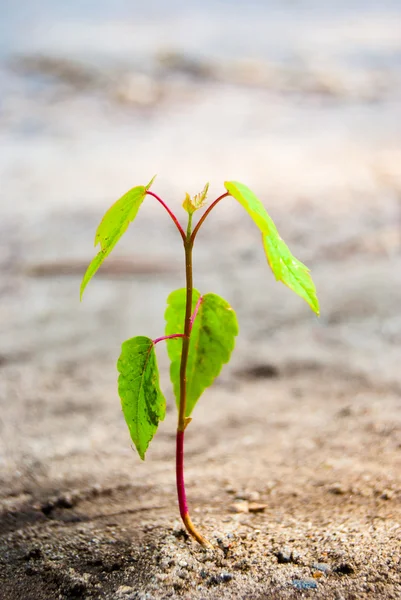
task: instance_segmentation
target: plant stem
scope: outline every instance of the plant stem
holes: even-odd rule
[[[191,313],[192,309],[193,288],[192,257],[193,242],[191,238],[191,231],[192,215],[189,215],[187,233],[184,241],[186,280],[186,306],[180,370],[180,396],[176,444],[176,483],[180,514],[186,528],[190,535],[200,543],[204,547],[212,548],[212,546],[196,529],[190,519],[186,497],[184,477],[184,432],[189,421],[186,415],[186,405],[187,379],[186,372],[188,359],[190,336],[192,325]]]
[[[180,514],[186,528],[189,533],[198,543],[207,548],[213,549],[212,545],[201,533],[197,531],[190,518],[188,508],[186,497],[184,477],[184,431],[177,430],[176,445],[176,471],[177,491],[179,503]]]
[[[193,244],[196,236],[201,226],[208,215],[215,206],[224,198],[230,195],[228,191],[217,198],[208,208],[204,213],[200,219],[192,233],[191,240],[192,244]]]
[[[171,334],[173,335],[162,336],[153,340],[153,344],[155,345],[160,342],[165,340],[177,338],[183,338],[184,336],[184,334]]]
[[[184,243],[185,259],[186,283],[186,306],[184,326],[184,335],[182,349],[180,369],[180,397],[178,423],[178,430],[184,431],[185,427],[186,395],[187,380],[186,375],[186,371],[188,358],[191,327],[191,315],[192,309],[193,287],[192,260],[192,254],[193,244],[191,240],[191,216],[189,220],[186,238]]]
[[[192,331],[193,324],[196,318],[198,311],[203,299],[203,296],[200,296],[198,300],[193,313],[190,319],[190,331]]]
[[[167,205],[158,195],[153,192],[149,190],[147,190],[145,194],[150,195],[160,202],[159,203],[163,206],[170,216],[175,224],[183,240],[183,241],[185,245],[186,237],[184,231],[181,226],[176,216],[175,215]]]

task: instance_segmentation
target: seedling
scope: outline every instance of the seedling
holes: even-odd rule
[[[170,373],[178,410],[178,423],[176,437],[176,482],[180,515],[189,533],[204,547],[212,546],[192,523],[188,510],[184,480],[184,433],[191,420],[192,411],[203,392],[219,374],[223,365],[228,362],[235,343],[238,327],[235,312],[225,300],[213,293],[202,294],[193,287],[192,252],[197,235],[207,216],[220,201],[231,196],[243,206],[261,232],[264,249],[270,266],[277,280],[281,281],[306,301],[315,313],[319,315],[319,307],[315,287],[307,267],[295,258],[279,235],[275,225],[260,201],[248,187],[235,181],[224,182],[225,192],[220,196],[205,210],[193,229],[192,224],[194,212],[204,207],[208,191],[208,183],[201,193],[191,197],[187,194],[182,206],[188,214],[186,232],[172,211],[160,197],[150,190],[154,177],[149,184],[132,188],[106,212],[96,232],[95,245],[100,244],[100,251],[91,262],[83,278],[81,286],[81,298],[87,284],[136,216],[140,207],[146,196],[154,197],[167,211],[174,223],[182,239],[184,246],[186,286],[171,293],[167,300],[165,335],[154,340],[143,336],[134,337],[124,342],[117,366],[119,372],[118,389],[124,415],[131,437],[142,460],[161,420],[165,417],[166,401],[159,385],[159,376],[155,348],[158,343],[165,340],[171,364]]]

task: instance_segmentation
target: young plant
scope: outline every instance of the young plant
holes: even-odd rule
[[[201,193],[191,198],[187,193],[183,205],[188,217],[185,231],[175,215],[162,199],[150,190],[154,177],[149,184],[132,188],[106,212],[96,232],[95,245],[100,244],[100,250],[88,267],[81,285],[81,298],[87,284],[136,216],[140,207],[146,196],[152,196],[162,205],[171,217],[182,239],[185,257],[186,287],[171,293],[167,300],[165,335],[153,340],[144,336],[136,336],[124,342],[117,366],[119,372],[118,389],[124,415],[131,437],[142,460],[160,422],[164,419],[166,402],[160,387],[155,348],[159,342],[166,340],[168,353],[171,362],[170,373],[178,410],[178,421],[176,437],[176,482],[180,514],[187,530],[202,546],[212,547],[203,535],[197,531],[190,518],[187,504],[184,480],[184,433],[191,420],[192,411],[204,390],[210,386],[230,357],[238,330],[236,315],[231,307],[224,299],[213,293],[202,294],[193,287],[192,252],[198,231],[213,208],[224,198],[231,196],[243,206],[261,232],[264,249],[270,266],[277,280],[281,281],[304,299],[315,313],[319,315],[319,307],[315,287],[307,267],[295,258],[279,235],[277,229],[260,201],[248,187],[235,181],[224,182],[225,192],[208,207],[192,229],[193,214],[204,206],[208,190],[208,183]]]

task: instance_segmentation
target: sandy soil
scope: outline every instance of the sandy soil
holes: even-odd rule
[[[70,365],[68,374],[64,369],[48,370],[39,376],[29,367],[3,367],[3,377],[9,384],[8,398],[19,398],[25,407],[22,427],[25,437],[41,446],[35,459],[27,456],[3,490],[1,525],[1,593],[4,598],[38,599],[47,598],[285,598],[316,596],[322,598],[398,598],[400,594],[400,487],[399,388],[316,364],[290,364],[264,370],[269,379],[243,372],[224,379],[204,398],[188,436],[187,481],[194,519],[217,547],[215,553],[205,551],[186,538],[177,517],[173,479],[173,410],[161,429],[147,462],[141,466],[128,444],[113,396],[108,364],[86,366]],[[30,375],[29,391],[22,392],[21,383]],[[313,588],[302,592],[296,589],[301,585]],[[60,379],[65,390],[60,401]]]
[[[170,409],[143,464],[131,449],[115,389],[115,361],[121,339],[135,333],[153,333],[162,326],[163,298],[170,287],[180,286],[179,240],[169,273],[154,274],[156,258],[119,263],[113,280],[107,271],[93,285],[82,308],[78,305],[76,265],[42,263],[34,269],[11,266],[3,270],[10,324],[9,351],[2,354],[1,375],[2,430],[1,541],[1,597],[13,599],[88,598],[288,598],[315,595],[322,598],[399,598],[401,591],[400,567],[401,467],[399,346],[400,258],[398,250],[386,255],[377,242],[368,252],[364,244],[350,256],[346,244],[341,262],[308,247],[322,301],[323,317],[318,321],[282,286],[275,284],[268,272],[261,251],[251,249],[252,224],[246,225],[237,213],[226,215],[229,225],[210,221],[199,242],[197,287],[222,292],[238,310],[241,332],[232,363],[199,403],[187,436],[186,478],[193,519],[217,547],[215,553],[205,551],[186,538],[178,519],[174,485],[174,442],[175,416],[165,353],[160,353],[161,376]],[[175,230],[156,212],[163,240],[152,252],[174,247]],[[43,230],[73,228],[80,220],[59,215],[42,221]],[[312,205],[308,214],[329,228],[329,217]],[[296,244],[296,231],[303,233],[299,216],[288,228],[287,237]],[[139,216],[138,237],[149,236],[151,220]]]
[[[316,34],[302,61],[291,67],[255,60],[245,63],[164,52],[146,69],[114,64],[101,71],[67,56],[20,56],[0,66],[4,90],[0,115],[1,220],[0,225],[0,599],[8,600],[99,599],[231,599],[298,598],[347,599],[401,597],[401,371],[401,210],[400,81],[392,70],[333,68],[328,62],[314,63],[315,51],[342,39],[352,55],[352,31],[330,21],[329,42]],[[79,279],[92,255],[92,235],[105,208],[130,186],[147,182],[156,170],[161,174],[154,187],[178,211],[185,191],[198,192],[209,177],[213,198],[225,177],[243,180],[259,194],[295,254],[312,268],[323,311],[317,320],[303,302],[270,276],[255,228],[231,199],[221,205],[199,235],[195,255],[195,287],[223,295],[237,311],[240,331],[232,362],[199,402],[187,431],[186,479],[192,519],[215,545],[215,552],[205,551],[187,538],[178,518],[174,485],[175,411],[164,348],[158,349],[162,385],[169,409],[143,464],[132,449],[117,397],[115,364],[122,341],[134,335],[161,336],[166,296],[183,284],[181,243],[168,219],[152,201],[144,205],[133,228],[88,289],[83,305],[78,302]],[[358,40],[366,50],[380,39],[397,46],[399,37],[366,13],[366,27]],[[128,44],[130,29],[114,23],[112,31],[125,33]]]

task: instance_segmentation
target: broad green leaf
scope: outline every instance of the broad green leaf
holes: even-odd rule
[[[274,223],[261,202],[249,188],[243,184],[232,181],[224,184],[226,189],[245,209],[251,217],[262,233],[263,243],[268,262],[277,280],[281,281],[306,301],[315,313],[319,315],[319,303],[317,298],[315,286],[312,279],[308,268],[293,256],[288,247],[281,238]]]
[[[159,421],[163,420],[165,416],[166,402],[159,386],[159,375],[153,341],[149,338],[142,336],[138,336],[125,341],[122,345],[122,351],[117,363],[117,367],[119,372],[118,387],[123,413],[133,441],[142,460],[144,460],[146,450],[157,429]]]
[[[86,286],[98,269],[104,260],[110,253],[118,241],[127,229],[130,222],[134,220],[149,188],[152,184],[155,178],[154,176],[147,186],[138,186],[130,190],[112,205],[103,218],[97,229],[95,239],[95,246],[100,245],[100,250],[88,267],[81,284],[80,295],[81,299]]]
[[[238,326],[235,313],[228,303],[216,294],[208,293],[202,297],[196,317],[194,321],[191,333],[187,369],[187,389],[186,418],[190,415],[197,401],[205,389],[211,385],[220,372],[223,365],[228,362],[235,343],[235,337],[238,333]],[[184,329],[186,294],[185,288],[172,292],[168,298],[168,306],[165,314],[166,322],[166,335],[177,333],[183,333]],[[182,338],[167,339],[167,350],[171,361],[170,374],[178,407],[180,395],[180,367],[182,344]],[[192,314],[200,297],[199,291],[193,290],[193,297]]]

